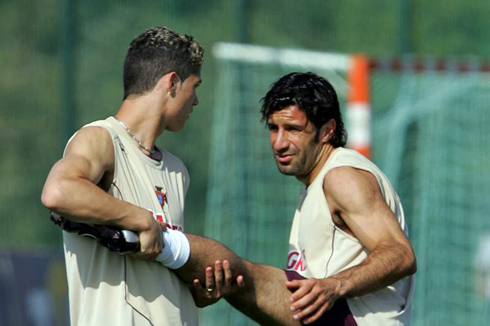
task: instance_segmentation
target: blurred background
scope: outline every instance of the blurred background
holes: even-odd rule
[[[370,141],[372,159],[390,177],[403,202],[418,260],[412,325],[490,325],[490,317],[484,313],[490,301],[490,250],[487,238],[490,233],[490,153],[490,1],[438,0],[309,1],[275,0],[180,0],[148,1],[0,0],[0,136],[0,303],[0,325],[68,325],[66,286],[60,230],[50,223],[47,210],[40,203],[41,188],[52,165],[60,158],[68,136],[86,123],[115,114],[122,100],[122,65],[129,42],[148,27],[163,26],[195,37],[204,47],[203,85],[199,88],[200,103],[182,132],[166,132],[157,142],[184,160],[192,178],[186,206],[186,232],[213,236],[247,259],[285,268],[289,229],[300,189],[299,181],[278,174],[269,149],[266,131],[259,118],[260,101],[271,84],[286,72],[311,70],[330,79],[339,93],[344,113],[348,108],[350,63],[353,54],[362,53],[369,59]],[[202,325],[254,325],[223,302],[201,311]],[[295,60],[281,62],[279,52],[291,48]],[[254,45],[238,51],[228,43]],[[300,58],[312,53],[321,54],[306,62]]]

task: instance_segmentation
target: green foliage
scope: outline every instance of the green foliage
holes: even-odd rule
[[[303,48],[333,52],[361,52],[377,55],[389,55],[398,53],[401,15],[409,15],[411,51],[418,54],[468,54],[484,56],[489,54],[489,5],[487,0],[463,1],[411,1],[411,13],[401,13],[401,2],[382,0],[368,2],[355,0],[332,2],[313,0],[305,2],[291,1],[246,1],[247,12],[240,12],[239,2],[206,0],[138,1],[94,1],[72,2],[74,10],[73,51],[73,73],[74,125],[77,129],[88,122],[114,114],[120,104],[122,96],[122,66],[126,48],[130,40],[144,29],[157,25],[166,25],[180,32],[192,35],[205,46],[206,54],[202,75],[205,82],[199,91],[201,104],[195,111],[185,129],[178,134],[165,133],[158,143],[184,159],[191,173],[192,183],[188,196],[187,214],[187,229],[193,232],[202,233],[209,168],[209,147],[220,145],[210,143],[210,130],[213,126],[212,107],[220,102],[220,91],[216,86],[216,68],[211,49],[216,42],[237,40],[240,20],[238,15],[246,15],[247,28],[251,42],[270,46]],[[63,116],[67,106],[63,101],[63,54],[66,50],[62,42],[64,16],[63,9],[68,0],[49,0],[38,2],[23,0],[2,0],[0,4],[2,15],[0,53],[2,72],[0,79],[0,96],[2,103],[0,126],[2,133],[0,170],[3,187],[0,191],[0,215],[5,226],[0,243],[3,247],[29,246],[48,246],[59,241],[50,240],[58,234],[47,221],[46,212],[39,200],[43,182],[51,166],[61,155],[65,140]],[[27,236],[21,225],[31,225],[38,231]]]
[[[486,41],[489,38],[490,22],[487,18],[490,13],[490,2],[483,0],[477,0],[468,2],[436,0],[437,1],[416,1],[413,5],[412,29],[413,53],[434,54],[441,56],[450,54],[465,55],[490,56],[490,44]]]

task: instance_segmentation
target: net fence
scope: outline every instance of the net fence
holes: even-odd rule
[[[383,74],[373,74],[373,93],[379,96],[380,107],[385,106],[386,112],[379,112],[374,120],[374,147],[378,152],[378,163],[392,179],[403,201],[411,231],[411,240],[416,251],[418,262],[413,316],[415,325],[483,325],[484,298],[479,296],[475,262],[479,243],[490,231],[489,212],[490,175],[488,169],[490,162],[490,133],[488,127],[490,120],[490,78],[489,74],[476,71],[463,74],[449,71],[436,73],[428,71],[423,73],[404,73],[399,76],[397,91],[392,104],[383,105],[383,91],[389,79]],[[374,102],[375,113],[377,106]]]

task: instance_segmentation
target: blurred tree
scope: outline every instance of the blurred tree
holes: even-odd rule
[[[77,34],[72,41],[76,43],[73,69],[75,81],[74,97],[76,108],[74,125],[77,129],[87,122],[113,114],[122,100],[122,68],[125,51],[130,40],[144,29],[157,25],[166,25],[179,32],[192,35],[203,44],[206,52],[202,74],[204,83],[199,92],[201,102],[183,132],[165,134],[159,144],[173,152],[186,162],[192,177],[187,209],[188,231],[201,233],[206,201],[208,162],[208,148],[220,144],[209,144],[209,133],[213,119],[211,108],[220,100],[219,90],[215,86],[215,63],[212,57],[212,44],[221,41],[236,41],[240,26],[237,18],[244,3],[248,9],[247,31],[250,42],[269,46],[305,48],[333,52],[362,52],[373,55],[392,55],[399,52],[400,24],[402,18],[401,2],[384,0],[370,1],[347,0],[335,3],[316,0],[305,2],[277,0],[263,1],[252,0],[232,1],[219,0],[119,1],[76,1]],[[61,155],[65,143],[59,132],[63,128],[62,111],[62,14],[63,0],[46,0],[42,2],[23,0],[1,0],[0,47],[1,76],[0,81],[0,97],[3,109],[0,114],[0,129],[2,133],[0,169],[2,184],[0,191],[0,213],[4,227],[0,233],[2,246],[16,246],[22,243],[26,246],[59,244],[59,232],[47,222],[46,212],[39,201],[42,184],[51,166]],[[411,0],[410,5],[410,20],[411,50],[414,54],[490,56],[490,19],[490,3],[486,0],[462,1],[431,1]],[[27,231],[25,225],[35,225]]]

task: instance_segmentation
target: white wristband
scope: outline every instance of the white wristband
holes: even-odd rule
[[[163,233],[163,238],[164,246],[163,251],[157,256],[156,261],[169,268],[170,269],[177,269],[181,267],[188,261],[190,254],[190,244],[186,236],[181,232],[176,230],[168,229]]]

